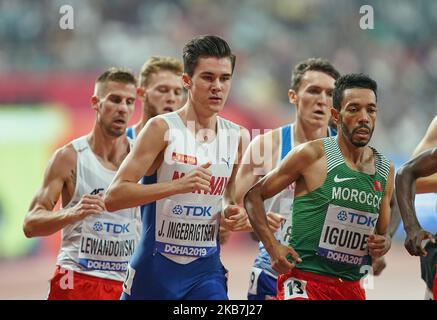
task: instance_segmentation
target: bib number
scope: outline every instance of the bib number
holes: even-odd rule
[[[306,291],[306,287],[307,281],[302,280],[294,278],[288,278],[284,283],[284,299],[287,300],[299,298],[305,299],[309,299]]]

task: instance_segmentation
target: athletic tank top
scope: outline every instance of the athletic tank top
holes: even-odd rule
[[[126,134],[127,136],[134,141],[136,140],[136,133],[133,126],[128,128],[127,127]]]
[[[209,143],[202,143],[196,140],[192,132],[188,130],[180,117],[175,111],[158,117],[166,121],[169,129],[165,139],[169,142],[164,154],[164,159],[154,178],[150,175],[144,183],[164,182],[179,179],[194,169],[208,162],[213,162],[209,169],[212,173],[210,194],[202,191],[174,195],[145,206],[142,219],[144,232],[141,241],[141,251],[146,255],[158,253],[179,264],[186,264],[197,259],[218,255],[219,251],[218,240],[220,217],[223,206],[223,196],[237,158],[240,135],[240,127],[230,121],[217,116],[217,137]],[[186,125],[194,127],[194,122]]]
[[[292,219],[291,217],[294,194],[294,183],[293,183],[273,197],[264,201],[265,211],[277,213],[283,216],[285,220],[282,223],[279,229],[275,232],[275,236],[278,241],[284,245],[288,245],[291,239],[292,229]],[[294,124],[288,124],[280,128],[278,157],[273,165],[277,168],[283,160],[292,149],[294,146],[294,139],[293,134]],[[263,243],[260,240],[259,245],[259,251],[253,266],[263,270],[271,276],[277,278],[277,272],[272,267],[270,257],[264,247]],[[334,128],[328,127],[328,136],[336,136],[336,131]]]
[[[358,280],[369,271],[361,266],[371,264],[367,249],[367,239],[373,232],[378,219],[381,201],[384,195],[391,162],[381,154],[372,148],[374,156],[375,174],[368,174],[350,169],[346,164],[336,138],[325,138],[323,140],[327,162],[327,178],[321,187],[305,195],[294,198],[292,219],[293,229],[290,245],[295,249],[302,259],[301,263],[297,264],[297,268],[302,270],[349,280]]]
[[[96,277],[123,281],[127,266],[139,239],[141,227],[139,216],[139,207],[110,212],[105,212],[100,215],[91,215],[82,220],[62,228],[62,237],[61,248],[57,260],[58,266]],[[116,171],[109,170],[103,166],[92,151],[85,136],[71,142],[77,153],[77,172],[75,192],[71,200],[64,208],[70,208],[76,205],[84,194],[96,194],[105,192],[114,178]]]

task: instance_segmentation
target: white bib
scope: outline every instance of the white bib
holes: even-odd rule
[[[318,247],[317,254],[324,257],[329,260],[336,262],[344,263],[352,265],[361,265],[366,263],[368,258],[367,253],[367,240],[369,235],[373,233],[379,214],[370,213],[337,206],[331,204],[328,208],[323,228]]]

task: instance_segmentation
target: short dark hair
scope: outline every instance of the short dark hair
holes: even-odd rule
[[[336,69],[327,59],[321,58],[310,58],[305,60],[298,63],[294,68],[292,72],[291,81],[291,88],[296,91],[298,91],[304,74],[308,71],[317,71],[322,72],[330,76],[335,80],[340,77],[340,73]]]
[[[127,84],[133,84],[136,86],[137,82],[135,77],[134,75],[130,70],[126,69],[111,67],[104,72],[97,78],[96,83],[105,83],[109,81],[119,82]]]
[[[333,94],[333,105],[336,110],[339,111],[341,110],[341,105],[344,91],[348,89],[354,88],[358,88],[369,89],[373,91],[377,100],[377,83],[367,75],[361,73],[359,74],[349,74],[342,76],[336,80],[334,89]]]
[[[221,38],[217,36],[209,35],[202,35],[194,38],[187,43],[184,47],[183,52],[184,72],[187,73],[190,77],[193,76],[195,68],[196,68],[199,58],[207,57],[229,58],[231,62],[232,66],[232,72],[233,72],[235,64],[236,57],[232,52],[227,42]]]

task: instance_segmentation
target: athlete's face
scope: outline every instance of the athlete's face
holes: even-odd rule
[[[303,76],[297,92],[291,89],[289,91],[289,99],[291,103],[296,105],[297,113],[297,118],[301,121],[311,126],[319,127],[326,126],[330,118],[330,110],[332,107],[332,95],[334,88],[335,79],[325,73],[317,71],[307,71]]]
[[[108,81],[106,84],[102,85],[101,90],[98,91],[98,96],[93,96],[92,100],[93,106],[97,113],[96,117],[97,124],[101,126],[106,133],[112,136],[118,137],[124,134],[128,123],[134,112],[134,104],[136,97],[136,88],[134,84],[128,84],[112,81]]]
[[[232,66],[230,58],[225,58],[209,57],[207,58],[199,58],[192,77],[190,77],[186,74],[183,75],[184,84],[188,91],[191,102],[198,112],[202,112],[209,115],[221,111],[227,99],[231,86],[232,70]]]
[[[339,113],[333,108],[332,115],[336,121],[344,137],[353,145],[357,147],[362,147],[368,144],[372,136],[376,121],[377,110],[376,97],[373,91],[369,89],[357,88],[351,88],[344,91],[341,105],[341,109]]]
[[[183,85],[181,76],[167,70],[163,70],[156,73],[151,74],[147,85],[144,89],[144,105],[147,111],[146,111],[149,117],[154,117],[154,116],[170,112],[175,111],[183,105],[184,99]]]

